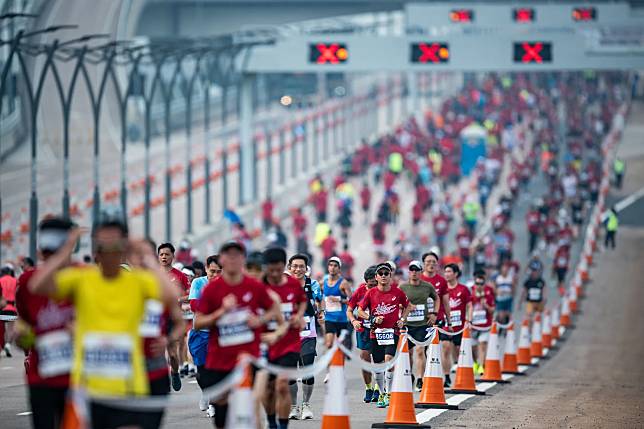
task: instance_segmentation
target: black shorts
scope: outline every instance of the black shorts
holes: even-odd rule
[[[382,363],[385,359],[385,355],[395,356],[397,348],[399,337],[398,335],[394,335],[394,344],[386,345],[379,345],[375,338],[371,338],[371,353],[374,363]]]
[[[430,326],[424,325],[426,326],[408,326],[407,329],[408,336],[412,337],[418,342],[422,342],[427,341],[427,331]],[[408,348],[411,350],[416,345],[412,341],[408,340]]]
[[[300,355],[304,356],[308,355],[312,355],[313,357],[317,356],[316,348],[317,346],[317,339],[315,338],[306,338],[301,340],[301,348]]]
[[[150,413],[146,413],[139,411],[135,411],[116,407],[108,406],[95,402],[90,402],[91,425],[92,429],[117,429],[125,426],[144,427]]]
[[[462,339],[462,333],[461,333],[457,335],[447,335],[440,332],[439,333],[439,340],[442,341],[447,341],[452,342],[455,346],[460,347]]]
[[[268,362],[273,365],[284,367],[297,369],[298,365],[300,361],[301,355],[298,353],[289,352],[273,360],[269,359]],[[271,373],[269,376],[269,381],[272,381],[276,379],[276,375]]]
[[[326,334],[334,334],[339,337],[341,333],[342,330],[348,330],[348,322],[337,322],[325,321],[325,330]]]
[[[170,381],[167,375],[154,380],[150,380],[149,384],[150,386],[150,396],[159,396],[168,395],[170,392]]]
[[[554,271],[556,271],[557,278],[559,283],[564,283],[568,268],[558,268]]]

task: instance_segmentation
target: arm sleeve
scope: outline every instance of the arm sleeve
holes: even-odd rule
[[[199,298],[201,294],[202,286],[203,288],[204,279],[202,278],[195,278],[192,282],[191,286],[190,287],[188,300],[195,300]]]
[[[68,299],[73,300],[75,294],[78,288],[81,283],[84,272],[83,268],[66,268],[55,274],[54,280],[56,285],[56,289],[53,295],[54,299],[61,300]]]

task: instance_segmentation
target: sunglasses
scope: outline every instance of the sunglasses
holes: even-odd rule
[[[390,271],[384,270],[380,270],[382,271],[378,271],[377,274],[382,277],[388,276],[392,273]]]
[[[485,282],[475,282],[475,284],[480,286],[485,285]]]
[[[409,271],[414,272],[421,272],[422,270],[418,268],[414,267],[409,268]]]

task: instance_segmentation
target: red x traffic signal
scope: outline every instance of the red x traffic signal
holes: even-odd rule
[[[527,23],[534,22],[536,14],[535,13],[535,9],[531,8],[514,8],[513,11],[513,18],[515,22],[522,23]]]
[[[449,17],[452,22],[461,23],[469,23],[474,21],[474,11],[471,9],[454,9],[449,12]]]
[[[552,45],[550,42],[532,41],[528,41],[524,42],[514,42],[514,62],[525,63],[537,63],[539,64],[552,62]]]
[[[575,21],[593,21],[597,19],[597,12],[595,7],[577,7],[572,9],[572,19]]]
[[[346,62],[349,56],[346,44],[342,43],[315,43],[309,45],[309,61],[318,64],[337,64]]]
[[[450,53],[448,44],[443,42],[420,42],[420,43],[411,43],[411,56],[410,61],[413,63],[446,63],[449,61]]]

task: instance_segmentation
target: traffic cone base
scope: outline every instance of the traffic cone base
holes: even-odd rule
[[[371,425],[371,428],[384,428],[395,429],[418,428],[431,428],[430,425],[415,423],[417,424],[409,423],[411,424],[399,423],[375,423]]]
[[[456,389],[448,389],[447,388],[446,393],[453,394],[467,394],[478,395],[482,396],[486,395],[486,392],[476,390],[462,389],[458,389],[454,388]]]
[[[455,410],[459,410],[459,409],[458,405],[452,405],[447,403],[443,404],[436,404],[420,403],[416,403],[414,408],[425,409],[440,409]]]

